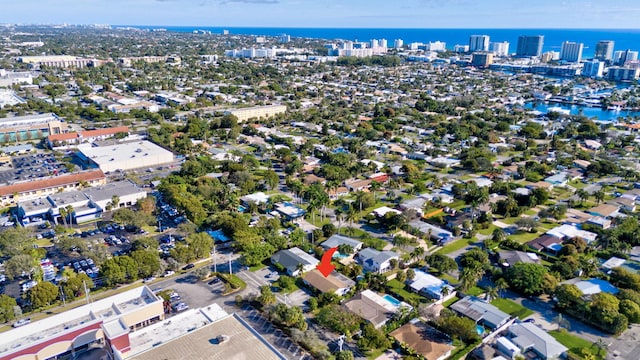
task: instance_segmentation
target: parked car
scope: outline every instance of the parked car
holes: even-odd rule
[[[17,321],[12,325],[14,328],[22,326],[31,323],[30,318],[24,318]]]
[[[167,270],[166,272],[165,270],[164,277],[167,277],[175,274],[175,271],[171,270]]]
[[[192,263],[186,265],[181,269],[184,270],[188,270],[193,268],[196,266]]]

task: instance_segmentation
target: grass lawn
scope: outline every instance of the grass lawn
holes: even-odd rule
[[[515,241],[522,244],[535,239],[541,235],[541,233],[531,233],[524,231],[523,232],[519,232],[513,235],[511,235],[508,237]]]
[[[447,308],[454,303],[460,299],[456,296],[454,296],[443,303],[443,306]]]
[[[533,314],[533,311],[524,307],[517,303],[511,300],[502,298],[498,298],[491,301],[491,304],[495,306],[504,312],[510,315],[516,316],[520,319],[523,319]]]
[[[588,185],[578,180],[576,180],[568,183],[568,185],[576,189],[581,189],[587,186]]]
[[[570,333],[563,329],[561,330],[554,330],[547,332],[552,336],[559,342],[565,346],[570,349],[570,352],[581,356],[584,351],[589,352],[594,355],[595,355],[597,359],[604,359],[606,355],[606,350],[602,349],[603,350],[598,349],[593,343],[587,340],[581,338]]]
[[[468,290],[464,292],[466,295],[473,296],[478,296],[485,292],[484,291],[484,290],[476,286],[472,287]]]
[[[498,228],[498,227],[492,224],[486,229],[480,229],[478,232],[478,233],[486,236],[490,236],[492,235],[494,230]]]
[[[367,359],[374,360],[376,359],[386,351],[386,349],[373,349],[375,350],[370,350],[367,355],[366,354]]]
[[[266,265],[262,264],[259,264],[254,266],[249,268],[249,269],[251,272],[255,272],[263,269],[266,268]]]
[[[393,279],[387,283],[389,290],[400,297],[405,301],[417,304],[420,303],[426,303],[429,301],[425,298],[417,294],[406,290],[404,286],[406,285],[395,279]]]
[[[50,239],[44,238],[42,239],[36,240],[35,244],[39,247],[49,247],[53,246],[53,244]]]
[[[447,254],[466,247],[470,245],[469,239],[462,238],[457,240],[456,240],[442,247],[438,252],[442,254]]]

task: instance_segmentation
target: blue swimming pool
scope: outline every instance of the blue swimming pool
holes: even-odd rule
[[[393,297],[387,294],[382,297],[388,302],[395,306],[400,306],[401,302]]]
[[[476,325],[476,330],[479,335],[483,335],[485,331],[484,327],[480,325]]]

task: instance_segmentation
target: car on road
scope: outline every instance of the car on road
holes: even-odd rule
[[[196,266],[192,263],[186,265],[181,269],[184,270],[188,270],[193,268]]]
[[[167,277],[175,274],[175,271],[171,270],[167,270],[166,272],[165,270],[164,277]]]
[[[152,277],[148,277],[143,280],[143,283],[148,283],[156,279],[155,277],[151,276]]]
[[[535,319],[534,318],[530,318],[525,320],[522,322],[529,323],[535,323]]]
[[[24,318],[17,321],[12,325],[14,328],[26,325],[30,323],[31,322],[30,318]]]

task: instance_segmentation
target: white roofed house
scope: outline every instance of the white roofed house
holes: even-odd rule
[[[334,234],[321,244],[321,247],[327,250],[334,247],[338,247],[341,245],[347,245],[351,247],[355,251],[359,251],[362,247],[363,243],[359,241],[343,235],[338,234]]]
[[[300,249],[296,247],[290,249],[280,250],[271,256],[271,263],[275,265],[279,265],[284,268],[288,275],[295,276],[312,270],[316,268],[319,262],[316,258]]]
[[[391,260],[394,259],[397,261],[399,260],[399,255],[392,251],[379,251],[375,249],[371,248],[367,248],[360,251],[357,255],[357,259],[362,265],[365,271],[379,273],[383,273],[387,271],[391,270]]]
[[[508,335],[503,338],[498,338],[503,340],[497,342],[498,348],[501,352],[511,355],[518,349],[525,358],[530,359],[553,360],[563,358],[568,349],[543,330],[534,324],[523,322],[521,323],[515,323],[508,328]]]

